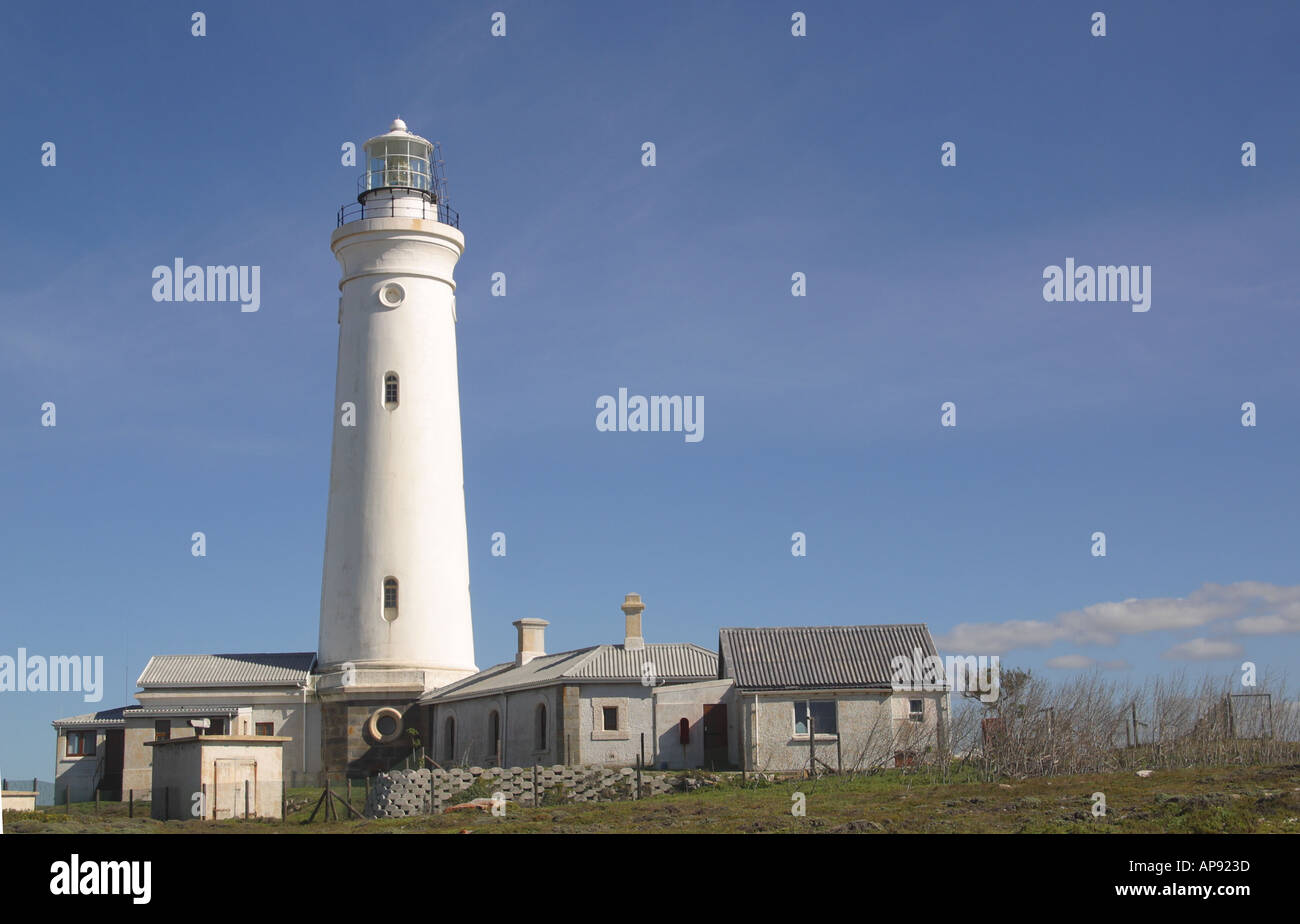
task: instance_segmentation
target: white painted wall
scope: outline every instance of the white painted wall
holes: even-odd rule
[[[435,221],[399,217],[358,220],[337,228],[330,242],[342,269],[337,385],[333,411],[334,431],[320,623],[320,672],[337,671],[345,661],[361,668],[424,670],[426,688],[440,686],[474,672],[454,313],[454,269],[465,243],[459,230]],[[391,623],[383,619],[382,584],[387,575],[399,580],[399,616]],[[383,404],[384,376],[392,370],[400,377],[400,405],[390,411]],[[394,282],[405,288],[405,301],[395,309],[379,302],[380,288]],[[345,401],[356,404],[356,427],[343,427],[340,408]]]

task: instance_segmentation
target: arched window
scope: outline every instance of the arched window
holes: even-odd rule
[[[535,737],[534,746],[536,750],[544,750],[548,747],[547,740],[547,712],[545,703],[541,703],[537,705],[535,712]]]
[[[386,577],[383,583],[383,617],[390,622],[396,619],[398,614],[398,580],[393,577]]]
[[[384,382],[384,396],[383,401],[385,408],[391,410],[397,407],[399,403],[399,378],[395,372],[390,372],[385,375]]]
[[[448,716],[445,721],[444,725],[443,740],[443,754],[445,761],[449,763],[455,761],[455,741],[456,723],[454,717]]]
[[[488,738],[490,750],[489,756],[494,760],[494,766],[500,766],[501,760],[500,717],[498,712],[494,710],[490,713],[488,727]]]

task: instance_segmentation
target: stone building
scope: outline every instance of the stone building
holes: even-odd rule
[[[815,759],[821,767],[844,770],[907,765],[925,754],[947,746],[950,695],[941,682],[926,685],[929,689],[896,689],[891,663],[894,658],[938,655],[928,628],[921,624],[808,627],[722,628],[719,634],[720,676],[731,682],[730,695],[737,713],[743,767],[754,772],[805,770]]]
[[[625,635],[622,644],[605,644],[554,654],[545,653],[545,619],[517,619],[518,644],[515,658],[423,696],[419,701],[428,750],[439,763],[491,766],[574,764],[630,766],[639,761],[643,746],[647,764],[656,764],[659,751],[655,730],[659,691],[695,681],[717,679],[717,655],[712,651],[690,643],[646,643],[642,630],[643,604],[638,594],[628,594],[622,606],[625,616]]]
[[[284,768],[288,778],[313,778],[319,770],[320,713],[313,691],[314,652],[204,655],[165,655],[152,657],[137,680],[137,704],[56,720],[56,800],[65,801],[70,787],[73,801],[89,801],[97,789],[104,798],[126,799],[133,790],[139,799],[152,787],[152,751],[148,743],[203,734],[285,736]]]

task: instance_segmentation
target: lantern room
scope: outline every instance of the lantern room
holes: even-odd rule
[[[404,195],[417,194],[430,201],[434,201],[434,186],[431,166],[433,145],[430,141],[408,131],[404,121],[395,118],[386,134],[369,139],[364,145],[367,167],[358,184],[358,200],[363,201],[376,190],[401,190]]]

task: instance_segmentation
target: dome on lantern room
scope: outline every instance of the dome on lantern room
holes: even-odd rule
[[[408,131],[405,122],[398,118],[392,122],[387,133],[368,139],[364,144],[366,169],[358,184],[358,199],[363,201],[368,193],[381,189],[413,191],[432,201],[433,191],[431,164],[432,142]]]

